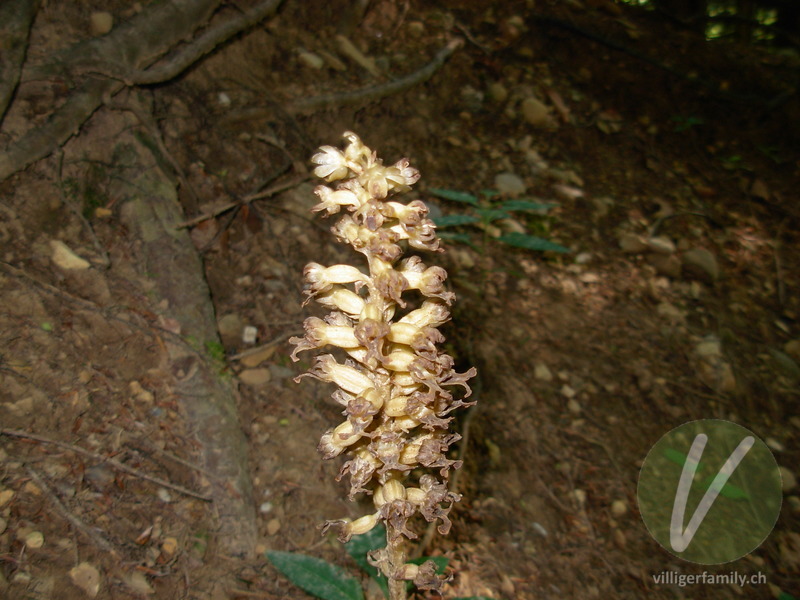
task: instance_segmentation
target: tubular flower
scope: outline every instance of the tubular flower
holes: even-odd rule
[[[453,359],[436,347],[445,340],[437,328],[450,319],[448,307],[456,297],[444,287],[448,273],[439,266],[427,267],[417,255],[402,260],[403,244],[420,250],[441,251],[433,222],[427,218],[428,208],[418,199],[405,204],[390,198],[409,189],[420,177],[405,158],[388,167],[353,132],[345,132],[345,151],[324,145],[312,158],[315,176],[336,183],[335,189],[320,185],[314,190],[321,202],[312,209],[327,216],[345,211],[331,229],[336,237],[366,257],[368,273],[348,264],[325,266],[311,262],[304,270],[307,297],[334,311],[324,319],[309,316],[304,323],[305,335],[289,340],[295,347],[291,356],[296,362],[299,352],[333,346],[346,359],[341,363],[331,354],[318,355],[309,371],[295,379],[310,376],[337,385],[332,397],[344,410],[345,421],[324,433],[318,447],[325,460],[344,454],[348,456],[336,479],[348,477],[350,501],[363,492],[373,496],[376,512],[352,521],[348,519],[327,521],[322,530],[336,526],[342,542],[383,522],[387,531],[387,546],[373,557],[396,590],[405,585],[401,580],[411,580],[427,589],[436,589],[441,583],[432,564],[419,566],[407,563],[404,542],[418,537],[409,527],[409,519],[417,513],[429,522],[439,522],[438,530],[443,533],[450,529],[449,510],[460,497],[446,489],[450,473],[462,463],[447,457],[450,446],[461,437],[449,430],[452,410],[474,404],[465,400],[472,394],[467,381],[477,373],[473,367],[465,373],[456,373]],[[425,299],[415,308],[403,295],[410,289]],[[454,386],[464,387],[458,398],[448,389]],[[393,321],[398,307],[406,314]]]
[[[338,213],[342,207],[350,207],[354,208],[359,206],[359,201],[355,194],[351,191],[346,189],[341,189],[334,191],[326,186],[320,185],[314,191],[320,199],[322,201],[311,209],[314,212],[326,211],[328,215]]]
[[[346,164],[346,159],[343,153],[339,150],[331,146],[324,146],[319,149],[321,151],[313,156],[311,161],[318,165],[314,170],[315,176],[322,178],[330,182],[344,178],[349,174],[349,170]]]

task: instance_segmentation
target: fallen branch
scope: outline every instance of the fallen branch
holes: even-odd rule
[[[0,123],[5,114],[15,90],[19,81],[21,69],[27,50],[31,25],[39,5],[39,0],[10,0],[0,5],[0,37],[3,41],[3,50],[0,54]]]
[[[397,80],[363,89],[343,93],[322,95],[298,100],[286,109],[290,114],[316,110],[329,106],[335,106],[374,101],[387,96],[399,93],[428,80],[464,42],[461,38],[454,38],[426,65],[417,71]]]
[[[284,108],[288,114],[307,113],[329,107],[375,101],[388,96],[402,92],[429,79],[463,43],[462,38],[455,38],[442,48],[430,62],[420,69],[402,78],[378,85],[347,92],[321,95],[303,99],[297,99]],[[223,122],[228,124],[262,118],[273,115],[274,110],[263,107],[257,107],[240,111],[223,118]]]
[[[10,429],[0,429],[0,435],[32,440],[56,446],[107,464],[116,469],[133,476],[197,499],[210,502],[212,498],[181,486],[141,472],[120,462],[115,459],[90,451],[78,446],[55,440],[36,434]]]

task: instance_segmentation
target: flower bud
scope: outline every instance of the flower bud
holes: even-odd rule
[[[402,348],[391,352],[383,358],[382,363],[385,368],[395,371],[409,371],[412,364],[417,360],[417,356],[409,349]]]
[[[378,513],[375,514],[363,516],[348,524],[347,527],[351,535],[360,535],[369,532],[377,523],[378,517]]]
[[[334,308],[353,316],[358,315],[364,310],[365,302],[358,294],[343,288],[337,288],[324,293],[316,298],[317,302],[328,308]]]
[[[424,503],[427,497],[427,493],[420,488],[414,487],[412,488],[406,488],[406,499],[410,502],[416,505],[420,505]]]
[[[383,495],[385,502],[392,502],[396,500],[405,500],[406,496],[406,491],[403,485],[395,478],[390,479],[381,486]]]

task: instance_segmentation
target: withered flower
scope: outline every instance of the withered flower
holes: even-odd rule
[[[321,185],[314,190],[321,202],[312,209],[330,215],[345,211],[331,229],[335,236],[366,257],[367,273],[351,265],[324,266],[313,262],[305,267],[307,303],[311,298],[333,311],[324,319],[310,317],[304,322],[305,336],[290,339],[295,348],[291,358],[296,361],[299,352],[332,346],[347,358],[341,363],[331,354],[318,355],[313,366],[303,375],[334,383],[338,388],[332,396],[344,409],[345,421],[324,433],[318,447],[325,460],[344,454],[348,457],[337,478],[349,477],[351,501],[360,493],[372,494],[376,512],[354,520],[344,519],[327,521],[323,530],[336,526],[342,541],[366,532],[382,521],[387,531],[387,547],[372,556],[390,582],[391,600],[405,599],[405,579],[425,589],[437,589],[443,580],[436,576],[433,562],[420,566],[407,563],[404,541],[418,537],[409,527],[409,519],[417,513],[429,522],[439,522],[438,529],[443,534],[450,530],[449,509],[460,497],[446,488],[451,470],[459,468],[462,462],[446,458],[449,447],[461,437],[449,430],[452,410],[473,404],[464,400],[472,393],[466,381],[476,374],[474,367],[465,373],[454,372],[454,360],[436,347],[445,340],[437,328],[450,319],[448,307],[456,297],[445,288],[446,271],[438,266],[427,267],[417,255],[401,260],[404,244],[421,250],[440,251],[434,225],[423,202],[416,200],[406,204],[386,198],[409,189],[420,177],[405,158],[388,167],[351,131],[343,134],[348,143],[343,151],[324,145],[312,158],[315,176],[337,184],[334,189]],[[418,307],[408,306],[403,294],[412,289],[425,298]],[[446,388],[464,386],[463,398],[457,398]],[[398,308],[405,314],[394,321]]]

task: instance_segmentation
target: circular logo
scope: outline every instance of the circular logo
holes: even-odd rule
[[[769,448],[749,430],[731,422],[707,419],[686,423],[665,434],[650,450],[641,468],[637,493],[640,512],[650,534],[667,550],[679,558],[704,565],[720,564],[736,560],[756,549],[770,533],[779,515],[782,499],[780,470]]]

